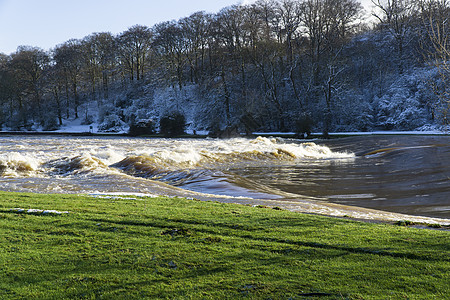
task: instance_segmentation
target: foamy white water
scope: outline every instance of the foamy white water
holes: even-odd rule
[[[40,192],[92,193],[99,192],[130,192],[159,193],[155,190],[156,180],[182,187],[182,182],[194,177],[204,183],[204,190],[194,187],[194,191],[227,196],[276,197],[270,193],[266,193],[233,185],[223,179],[223,172],[236,165],[247,165],[260,166],[266,164],[294,164],[299,160],[354,159],[354,153],[332,152],[329,148],[311,143],[294,143],[279,139],[260,138],[252,139],[237,138],[228,140],[208,139],[151,139],[129,138],[95,138],[83,137],[75,138],[61,137],[15,136],[0,138],[0,180],[3,190]]]
[[[9,137],[0,139],[0,165],[3,175],[8,174],[30,178],[33,172],[48,176],[52,169],[58,168],[69,171],[97,171],[105,173],[110,166],[131,158],[138,158],[142,161],[148,160],[154,168],[176,170],[183,168],[200,168],[206,165],[210,166],[225,162],[234,163],[247,162],[262,163],[266,161],[278,162],[314,159],[353,159],[355,154],[349,153],[332,152],[328,147],[317,145],[313,143],[288,143],[281,139],[258,138],[254,139],[237,138],[228,140],[206,139],[181,139],[177,140],[167,139],[91,138],[43,137]],[[116,171],[121,168],[112,168]]]

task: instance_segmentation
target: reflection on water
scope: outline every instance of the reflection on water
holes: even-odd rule
[[[285,200],[314,199],[343,204],[432,217],[450,218],[450,136],[369,136],[365,137],[352,137],[304,144],[297,140],[258,138],[253,140],[245,139],[218,140],[212,139],[176,139],[103,138],[31,137],[0,137],[0,182],[2,190],[69,193],[130,192],[183,195],[183,189],[209,194]]]

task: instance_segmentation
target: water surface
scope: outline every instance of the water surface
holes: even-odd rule
[[[274,138],[240,139],[221,140],[213,139],[151,139],[106,137],[102,138],[82,137],[2,136],[0,140],[0,184],[2,190],[17,191],[69,193],[106,193],[119,192],[176,195],[190,195],[188,190],[207,195],[224,195],[230,198],[238,197],[295,202],[299,200],[322,201],[429,217],[450,218],[450,136],[379,136],[353,137],[324,141],[303,142],[299,140]]]

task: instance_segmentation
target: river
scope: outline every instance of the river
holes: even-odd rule
[[[106,137],[1,136],[0,141],[0,190],[48,193],[86,193],[91,194],[136,193],[157,195],[184,196],[201,199],[243,203],[252,203],[285,206],[291,208],[312,203],[336,209],[340,207],[366,208],[380,211],[435,218],[450,219],[450,136],[362,136],[325,140],[305,141],[290,139],[260,137],[253,139],[240,138],[227,140],[211,139],[157,139]]]

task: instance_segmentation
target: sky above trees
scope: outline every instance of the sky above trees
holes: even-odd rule
[[[72,38],[81,38],[95,32],[109,32],[117,34],[136,24],[151,26],[157,23],[185,17],[196,11],[204,11],[214,13],[225,7],[239,3],[248,4],[254,2],[254,0],[171,0],[158,1],[154,0],[82,0],[72,1],[50,0],[0,0],[0,53],[9,54],[15,51],[19,45],[35,46],[47,50]],[[367,8],[370,4],[370,0],[362,0],[362,4]]]

